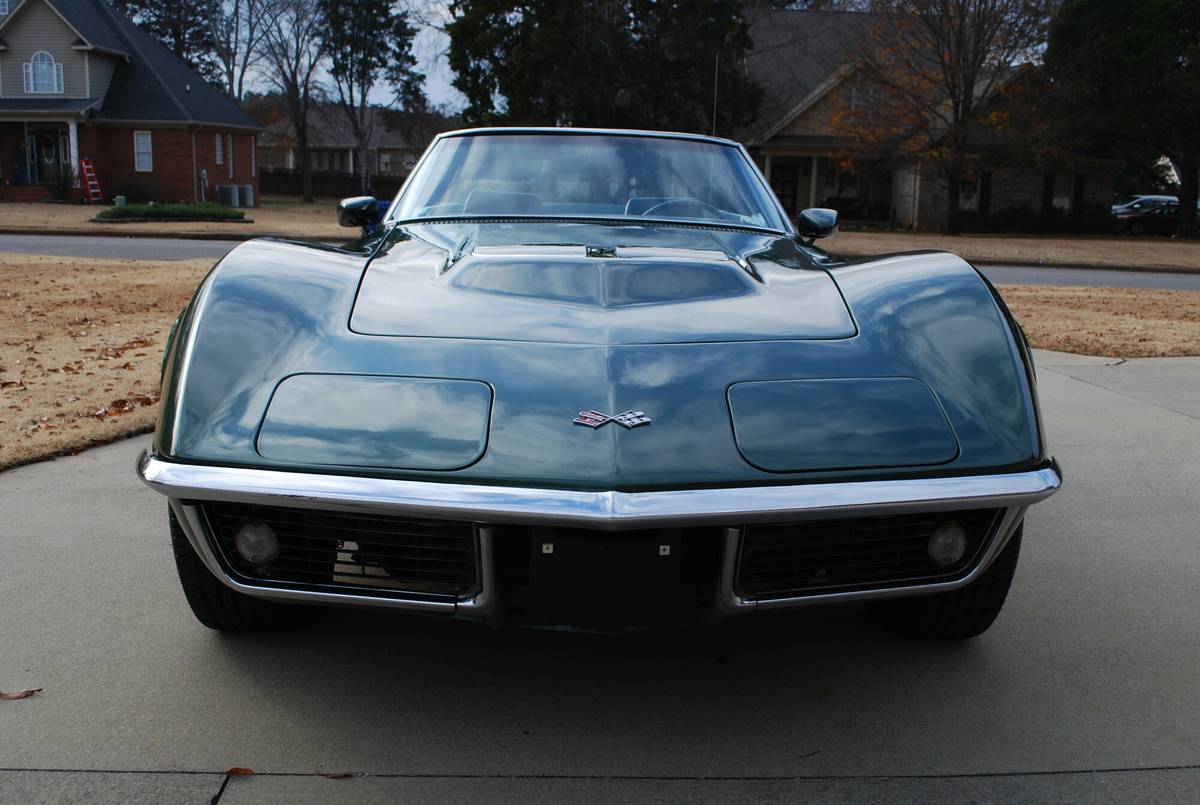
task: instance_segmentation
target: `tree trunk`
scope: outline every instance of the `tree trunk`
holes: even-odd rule
[[[365,143],[360,144],[358,153],[361,176],[362,190],[362,195],[371,195],[370,186],[370,169],[367,161],[368,155],[368,149]]]
[[[311,156],[308,137],[307,124],[294,125],[296,131],[297,141],[297,150],[300,166],[302,190],[302,201],[311,203],[314,199],[312,185]]]
[[[1179,238],[1197,238],[1197,201],[1200,194],[1200,152],[1192,152],[1183,154],[1177,166],[1180,172],[1180,215]]]

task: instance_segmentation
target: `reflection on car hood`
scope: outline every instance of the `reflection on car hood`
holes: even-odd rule
[[[598,344],[679,343],[730,341],[838,339],[855,335],[854,323],[833,281],[824,270],[814,268],[792,240],[777,236],[687,227],[614,226],[562,223],[450,223],[412,226],[397,230],[367,269],[354,306],[350,329],[370,335]]]

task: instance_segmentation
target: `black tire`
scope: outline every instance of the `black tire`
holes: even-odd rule
[[[962,640],[980,635],[990,627],[1003,607],[1018,561],[1023,528],[1022,524],[987,570],[972,583],[953,591],[933,595],[874,602],[870,605],[870,609],[889,630],[907,637],[929,640]]]
[[[169,524],[172,546],[179,578],[186,599],[196,618],[204,625],[215,630],[233,632],[258,632],[276,629],[294,624],[305,611],[303,607],[286,605],[251,597],[234,591],[213,576],[199,558],[177,520],[174,511],[169,510]]]

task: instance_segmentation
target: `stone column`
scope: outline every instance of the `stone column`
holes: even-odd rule
[[[820,157],[814,155],[811,159],[810,180],[810,187],[809,208],[817,207],[818,179],[818,173]]]
[[[80,158],[78,143],[78,128],[76,120],[68,120],[68,133],[69,147],[68,164],[74,178],[73,183],[74,187],[79,187],[79,181],[78,165]]]

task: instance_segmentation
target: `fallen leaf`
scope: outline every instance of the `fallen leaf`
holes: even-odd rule
[[[254,771],[249,768],[235,766],[228,769],[226,774],[232,776],[250,776],[254,775]]]
[[[30,697],[44,690],[40,688],[35,689],[27,689],[10,693],[6,692],[0,691],[0,700],[17,700]]]

